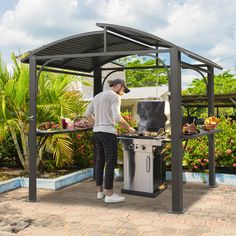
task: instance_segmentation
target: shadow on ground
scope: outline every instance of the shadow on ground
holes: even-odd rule
[[[93,206],[105,208],[117,208],[138,210],[145,211],[153,211],[166,212],[171,209],[171,185],[169,184],[167,189],[155,198],[151,198],[136,196],[135,195],[123,194],[126,198],[125,203],[113,204],[107,204],[102,200],[96,199],[95,185],[94,181],[90,179],[82,182],[54,192],[50,192],[39,194],[40,202],[43,202],[59,204],[75,204],[87,206]],[[186,183],[184,185],[184,195],[183,193],[184,208],[188,209],[191,205],[198,201],[210,190],[208,186],[204,184]],[[116,192],[120,192],[122,187],[123,183],[119,181],[114,181],[114,188]]]

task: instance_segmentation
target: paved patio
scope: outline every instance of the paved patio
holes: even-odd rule
[[[38,193],[40,201],[36,203],[26,202],[28,189],[20,189],[6,193],[0,195],[0,236],[11,235],[53,236],[82,235],[110,235],[114,236],[119,235],[143,235],[147,236],[166,235],[236,235],[236,187],[222,186],[212,189],[203,184],[198,184],[188,183],[184,184],[184,206],[189,210],[184,214],[172,214],[168,213],[171,205],[171,186],[155,199],[145,198],[136,196],[126,195],[126,199],[125,203],[113,204],[106,204],[101,200],[97,200],[94,190],[94,182],[91,180],[87,180],[66,188],[57,191],[39,190]],[[115,189],[118,191],[122,188],[122,182],[115,181]]]

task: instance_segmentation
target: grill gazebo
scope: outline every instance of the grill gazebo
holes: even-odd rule
[[[102,28],[102,30],[89,32],[62,39],[41,47],[32,51],[25,57],[21,61],[29,64],[30,70],[30,109],[29,120],[30,124],[29,137],[29,152],[30,156],[29,171],[29,201],[37,202],[36,174],[37,139],[36,122],[37,113],[36,112],[37,82],[41,71],[49,71],[59,73],[64,73],[87,76],[91,77],[90,72],[93,72],[94,94],[95,95],[102,91],[102,65],[123,57],[133,55],[151,56],[156,58],[156,66],[147,68],[167,68],[169,79],[170,107],[172,124],[171,128],[172,177],[172,213],[183,213],[183,194],[182,171],[182,158],[183,154],[182,145],[182,140],[191,138],[195,138],[201,135],[208,135],[209,139],[209,187],[216,187],[215,176],[215,162],[214,151],[215,147],[214,140],[214,131],[206,132],[203,134],[188,136],[182,135],[181,80],[181,69],[191,69],[200,73],[201,75],[206,74],[207,86],[208,115],[214,115],[214,68],[221,69],[223,68],[211,61],[192,52],[151,34],[127,27],[103,23],[97,23],[97,26]],[[166,54],[169,58],[168,66],[159,58],[159,54]],[[184,62],[181,57],[183,55],[194,60],[194,63]],[[110,68],[115,70],[118,68]]]

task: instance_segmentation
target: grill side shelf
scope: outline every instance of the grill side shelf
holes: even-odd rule
[[[206,136],[216,133],[222,132],[222,130],[220,129],[215,129],[214,130],[206,131],[204,130],[200,130],[200,132],[196,134],[188,135],[183,135],[185,134],[180,135],[180,138],[183,140],[191,139],[193,138],[197,138],[202,136]]]
[[[54,130],[50,131],[44,130],[38,130],[37,128],[36,135],[39,136],[47,136],[56,134],[69,133],[77,132],[81,131],[92,130],[92,128],[76,128],[72,130],[66,129]]]

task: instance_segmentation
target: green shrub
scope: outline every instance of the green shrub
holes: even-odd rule
[[[232,121],[232,120],[221,117],[221,123],[220,123],[218,128],[224,130],[220,133],[216,134],[216,154],[215,152],[217,166],[222,167],[232,167],[236,168],[236,121]]]
[[[15,148],[15,146],[11,136],[9,134],[5,139],[0,141],[0,167],[17,168],[22,168],[22,166],[19,160],[17,152]]]
[[[222,132],[215,134],[215,151],[216,167],[221,168],[227,168],[231,170],[236,170],[236,121],[233,121],[224,117],[221,117],[221,121],[218,127]],[[194,139],[190,139],[185,150],[183,160],[183,167],[190,170],[195,171],[206,171],[208,168],[208,136],[204,136]],[[166,149],[167,156],[166,157],[167,165],[171,166],[170,150],[170,146],[167,146]],[[183,144],[184,147],[184,141]]]
[[[81,132],[72,134],[73,142],[74,156],[73,161],[74,159],[74,165],[75,165],[80,169],[91,167],[93,167],[93,157],[94,153],[93,146],[93,132],[91,131],[83,131]]]
[[[125,120],[131,127],[135,127],[137,126],[137,122],[136,121],[132,116],[131,112],[126,111],[121,113],[122,116]],[[120,141],[118,144],[118,162],[122,163],[123,161],[123,154],[122,145]],[[117,133],[119,134],[123,134],[127,131],[124,128],[119,125],[117,125]]]

